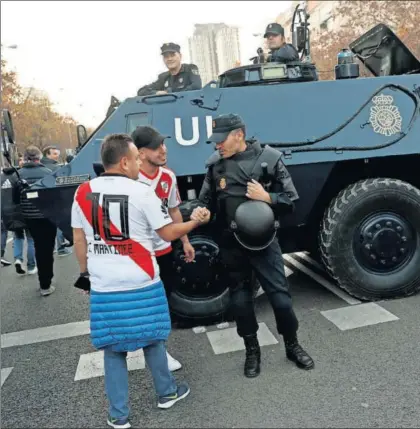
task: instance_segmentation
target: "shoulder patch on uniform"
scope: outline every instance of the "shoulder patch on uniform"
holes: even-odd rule
[[[190,64],[190,67],[189,67],[193,74],[198,75],[199,75],[199,71],[197,66],[194,64]]]

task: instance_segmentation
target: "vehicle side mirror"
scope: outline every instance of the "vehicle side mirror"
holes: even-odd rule
[[[78,125],[77,128],[77,133],[78,145],[81,146],[87,141],[87,131],[84,125]]]

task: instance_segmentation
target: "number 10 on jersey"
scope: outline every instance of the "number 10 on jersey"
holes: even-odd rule
[[[95,240],[105,239],[107,241],[125,241],[130,239],[129,230],[128,195],[103,194],[102,209],[99,203],[100,193],[89,193],[87,196],[88,200],[92,201],[92,225],[94,237]],[[120,231],[112,224],[110,216],[110,204],[118,204],[118,209],[120,221]],[[102,221],[102,231],[100,231],[100,221]]]

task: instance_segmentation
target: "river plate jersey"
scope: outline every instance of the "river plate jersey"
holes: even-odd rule
[[[144,183],[154,189],[156,194],[161,200],[163,205],[168,208],[175,208],[182,202],[178,191],[176,177],[173,171],[164,167],[160,167],[154,177],[149,176],[142,171],[139,172],[139,182]],[[160,256],[164,254],[168,253],[172,250],[171,243],[169,243],[160,238],[156,233],[154,233],[153,242],[156,256]]]
[[[151,187],[121,175],[112,174],[106,174],[80,185],[75,194],[72,209],[72,228],[83,228],[87,241],[88,272],[89,271],[92,290],[100,292],[123,291],[145,287],[159,280],[159,269],[156,261],[153,242],[155,231],[172,222],[166,208]]]

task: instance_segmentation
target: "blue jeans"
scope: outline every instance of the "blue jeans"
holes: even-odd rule
[[[34,243],[33,239],[28,230],[22,230],[24,229],[15,231],[14,236],[13,246],[14,254],[14,258],[15,262],[18,259],[22,261],[24,260],[23,255],[23,247],[26,234],[27,244],[27,266],[29,270],[30,270],[36,267],[35,252]]]
[[[3,222],[1,222],[1,257],[3,257],[4,256],[7,243],[8,232],[4,227]]]
[[[115,352],[108,348],[104,348],[104,355],[105,383],[105,388],[109,403],[109,415],[113,418],[128,418],[130,413],[129,402],[128,370],[127,367],[127,352]],[[153,344],[143,348],[144,355],[146,364],[151,372],[155,389],[158,396],[164,396],[177,392],[177,386],[174,378],[168,367],[165,341],[157,341]]]
[[[67,251],[67,248],[63,246],[66,241],[63,233],[58,227],[57,229],[56,244],[57,252],[60,252]]]

